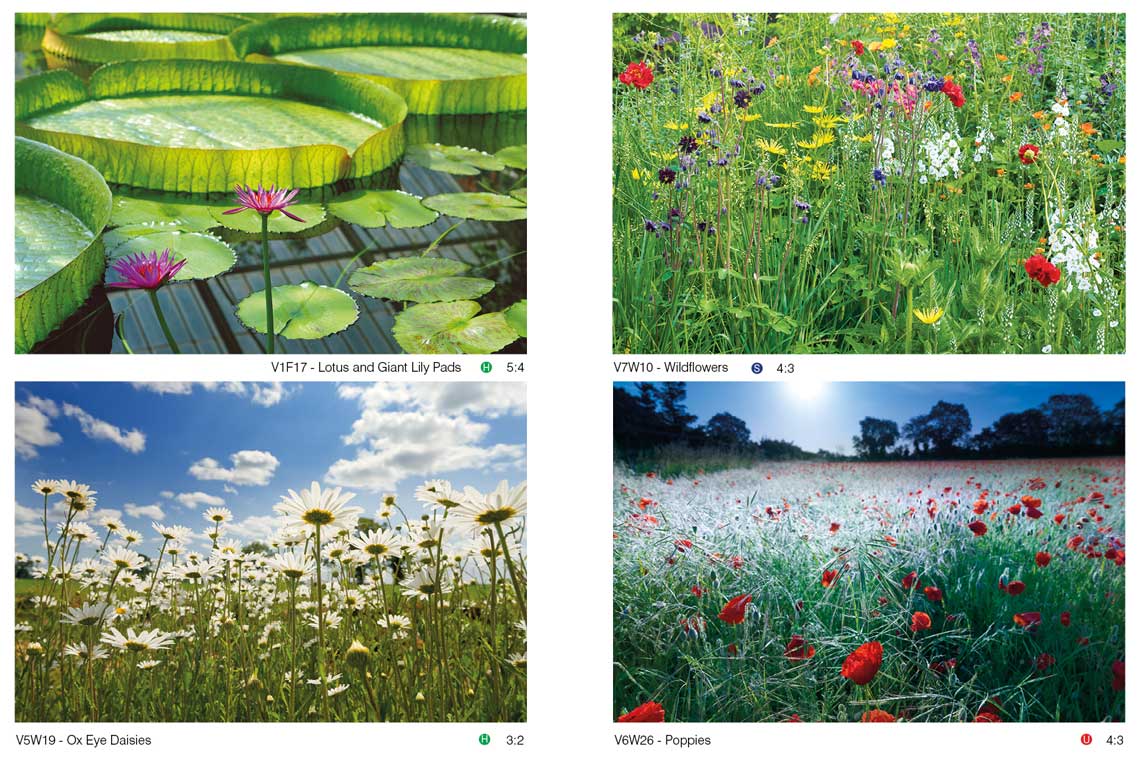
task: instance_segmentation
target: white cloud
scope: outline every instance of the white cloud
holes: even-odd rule
[[[258,540],[265,541],[285,525],[285,521],[279,516],[275,515],[254,515],[227,525],[226,536],[233,536],[248,542]]]
[[[228,468],[222,466],[217,460],[210,458],[203,458],[193,463],[189,469],[189,473],[200,480],[220,480],[240,486],[267,485],[275,474],[279,461],[271,452],[255,450],[242,450],[230,455],[232,467]]]
[[[272,407],[289,397],[293,393],[280,382],[256,383],[226,382],[222,383],[214,382],[137,382],[132,384],[135,389],[148,391],[162,395],[190,395],[196,387],[211,392],[221,392],[249,399],[256,405],[264,407]]]
[[[526,385],[522,383],[451,382],[441,383],[384,383],[368,385],[342,385],[337,390],[341,398],[359,400],[364,408],[380,409],[395,407],[411,407],[418,410],[452,415],[459,414],[492,418],[522,415],[526,413]]]
[[[98,419],[79,407],[69,403],[64,403],[62,408],[63,414],[76,420],[80,425],[82,432],[88,437],[95,440],[107,440],[132,453],[138,454],[145,450],[146,438],[145,434],[136,429],[126,431],[108,422]]]
[[[180,493],[174,498],[178,503],[187,508],[193,509],[203,506],[222,506],[226,503],[224,499],[197,490],[196,492]]]
[[[228,484],[223,484],[223,492],[234,495],[238,494],[238,490]]]
[[[154,520],[164,520],[165,514],[161,507],[157,504],[145,505],[137,505],[133,503],[128,503],[124,505],[124,511],[132,517],[138,518],[142,517]]]
[[[176,496],[173,491],[165,490],[160,492],[160,497],[167,499],[172,499]]]
[[[62,436],[51,428],[51,418],[58,415],[58,409],[53,402],[30,395],[25,403],[16,402],[14,427],[15,437],[15,451],[19,456],[29,459],[38,457],[38,448],[56,445],[62,441]]]
[[[499,444],[485,448],[476,446],[449,446],[427,442],[377,450],[361,450],[354,459],[340,459],[329,467],[324,479],[333,484],[376,491],[394,490],[402,479],[415,475],[423,477],[458,469],[481,468],[499,469],[510,466],[521,466],[525,460],[525,446],[520,444]]]

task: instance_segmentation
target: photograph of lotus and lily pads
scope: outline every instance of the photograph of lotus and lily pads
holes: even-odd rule
[[[912,13],[617,14],[613,18],[613,351],[638,354],[841,353],[1086,354],[1123,353],[1125,346],[1125,15],[1033,12],[1014,14]]]
[[[527,26],[523,16],[395,13],[361,14],[17,13],[16,24],[15,346],[18,353],[522,353],[526,352]]]
[[[1125,384],[1103,382],[823,383],[799,382],[614,384],[614,715],[617,722],[1114,722],[1125,718]]]
[[[17,383],[15,394],[15,718],[35,722],[525,722],[527,681],[526,390],[519,383],[174,383]],[[206,410],[226,423],[224,437],[201,421]]]

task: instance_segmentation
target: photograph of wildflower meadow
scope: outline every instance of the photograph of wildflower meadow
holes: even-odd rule
[[[382,353],[441,354],[526,353],[527,83],[527,21],[522,14],[351,13],[283,14],[233,13],[15,13],[15,346],[17,353]]]
[[[696,382],[614,385],[614,716],[617,722],[1104,722],[1125,718],[1125,540],[1124,383],[1087,382],[856,383]]]
[[[16,383],[15,720],[48,722],[514,722],[527,720],[526,386],[514,383]],[[225,420],[226,437],[218,437],[204,419]]]
[[[613,18],[613,353],[969,353],[974,354],[1123,353],[1125,344],[1125,29],[1124,14],[813,14],[615,14]]]

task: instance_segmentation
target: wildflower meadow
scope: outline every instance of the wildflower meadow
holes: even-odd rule
[[[614,15],[613,145],[614,353],[1118,353],[1124,351],[1125,37],[1123,14],[769,14]]]

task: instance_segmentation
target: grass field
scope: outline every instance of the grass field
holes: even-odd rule
[[[794,14],[616,15],[613,108],[613,347],[615,353],[1116,353],[1124,351],[1125,39],[1123,15],[1035,14]]]
[[[1011,461],[773,464],[681,479],[616,469],[614,501],[614,715],[628,720],[707,721],[771,721],[1092,722],[1124,719],[1124,463],[1121,458]]]

